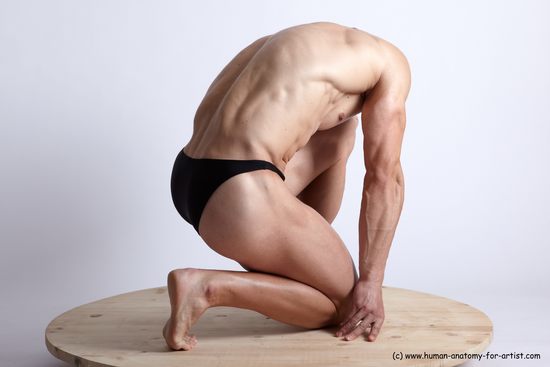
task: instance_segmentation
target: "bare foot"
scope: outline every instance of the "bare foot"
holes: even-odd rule
[[[206,310],[209,306],[206,287],[204,272],[198,269],[189,268],[172,270],[168,275],[168,289],[171,306],[171,315],[164,327],[163,334],[167,344],[171,349],[178,350],[190,350],[196,345],[197,341],[195,336],[188,333],[191,327]]]

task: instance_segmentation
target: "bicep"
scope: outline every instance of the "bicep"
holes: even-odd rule
[[[385,176],[396,173],[400,168],[400,158],[402,142],[406,123],[405,103],[410,89],[411,81],[409,65],[404,55],[394,45],[388,45],[386,49],[388,64],[385,71],[365,102],[362,111],[362,126],[364,137],[364,159],[367,172]]]
[[[397,105],[384,101],[367,111],[362,113],[362,126],[364,138],[363,142],[364,160],[365,166],[367,173],[375,176],[381,178],[397,173],[395,170],[399,169],[401,149],[406,121],[405,109],[404,105]]]

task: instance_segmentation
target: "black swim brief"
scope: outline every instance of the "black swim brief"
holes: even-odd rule
[[[238,174],[257,170],[266,169],[274,171],[280,176],[284,182],[285,176],[275,165],[270,162],[262,160],[240,160],[228,159],[194,158],[187,156],[182,149],[177,156],[173,168],[171,178],[171,193],[173,202],[179,214],[199,232],[199,222],[203,211],[209,199],[216,189],[228,179]]]

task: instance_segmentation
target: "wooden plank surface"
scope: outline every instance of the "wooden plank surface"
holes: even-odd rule
[[[468,305],[445,298],[404,289],[384,287],[383,291],[386,319],[382,330],[376,342],[368,342],[363,337],[349,343],[334,336],[335,328],[309,330],[280,323],[253,311],[227,307],[209,308],[192,329],[199,342],[192,351],[171,351],[166,347],[162,334],[162,328],[169,315],[169,303],[166,287],[160,287],[123,294],[80,306],[64,313],[52,321],[46,329],[46,346],[54,356],[75,366],[102,366],[209,367],[358,366],[455,366],[465,361],[457,359],[394,360],[395,353],[468,353],[483,352],[492,340],[492,323],[484,313]]]

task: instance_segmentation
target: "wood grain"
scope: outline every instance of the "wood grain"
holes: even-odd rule
[[[376,342],[368,342],[362,337],[348,343],[334,336],[335,328],[309,330],[280,323],[253,311],[227,307],[210,308],[193,327],[191,332],[198,337],[198,345],[191,351],[171,351],[166,347],[162,334],[162,328],[169,315],[169,302],[165,286],[123,294],[80,306],[64,313],[53,320],[46,329],[46,346],[54,356],[75,366],[97,366],[214,367],[351,366],[455,366],[465,361],[457,359],[393,360],[394,352],[409,353],[471,353],[482,352],[492,340],[492,323],[484,313],[468,305],[445,298],[404,289],[383,287],[386,319],[381,333]]]

